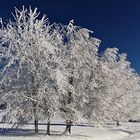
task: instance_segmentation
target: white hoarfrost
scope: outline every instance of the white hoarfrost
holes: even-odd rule
[[[21,10],[15,9],[14,20],[4,24],[2,20],[0,20],[0,67],[1,65],[0,74],[0,105],[5,104],[6,109],[0,114],[4,122],[8,122],[14,124],[25,124],[28,122],[34,122],[36,134],[38,131],[38,122],[44,121],[48,123],[47,134],[50,134],[50,121],[56,118],[63,119],[66,123],[66,128],[65,132],[71,132],[71,125],[84,120],[98,125],[103,125],[107,122],[111,122],[119,124],[121,122],[128,121],[133,115],[139,106],[140,90],[140,80],[139,76],[131,66],[127,58],[126,54],[120,54],[118,48],[108,48],[101,54],[98,52],[101,41],[91,36],[92,31],[75,25],[73,20],[70,21],[68,25],[64,25],[53,23],[51,25],[46,16],[40,17],[36,7],[33,11],[30,6],[29,10],[23,7]]]

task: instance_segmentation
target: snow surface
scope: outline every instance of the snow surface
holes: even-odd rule
[[[17,129],[18,130],[12,129],[5,129],[11,127],[10,125],[0,124],[0,127],[3,128],[0,132],[0,140],[140,140],[140,123],[125,123],[117,127],[113,127],[110,125],[109,124],[106,128],[90,127],[73,126],[72,129],[72,134],[62,135],[64,134],[62,134],[65,128],[64,126],[51,126],[51,136],[46,136],[45,133],[46,126],[44,125],[39,127],[40,130],[38,135],[35,135],[34,133],[34,129],[33,125],[29,125],[25,127]]]

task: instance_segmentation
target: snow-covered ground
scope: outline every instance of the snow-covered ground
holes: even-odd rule
[[[107,126],[107,128],[88,127],[74,126],[72,128],[72,134],[68,135],[62,135],[63,132],[65,128],[64,126],[51,126],[51,136],[46,136],[45,133],[46,126],[39,126],[39,128],[40,130],[38,135],[34,135],[34,127],[31,125],[24,127],[25,128],[14,130],[16,129],[6,129],[7,127],[11,127],[9,125],[1,124],[0,125],[1,128],[5,128],[5,129],[1,129],[0,134],[0,140],[140,140],[140,123],[125,123],[118,127]]]

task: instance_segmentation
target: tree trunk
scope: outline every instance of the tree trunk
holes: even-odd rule
[[[33,107],[34,113],[34,121],[35,133],[38,133],[38,121],[36,109],[36,103],[33,102],[33,105],[34,109]]]
[[[117,121],[116,126],[118,127],[120,125],[119,121]]]
[[[32,101],[32,105],[33,105],[33,113],[34,113],[34,126],[35,126],[35,133],[38,133],[37,100],[36,101]],[[35,76],[34,75],[31,75],[32,77],[31,81],[32,81],[32,95],[33,95],[33,97],[37,97],[37,92],[36,92],[36,89],[34,83],[35,83],[35,81],[34,78]],[[36,99],[37,99],[37,98]]]
[[[68,133],[69,132],[69,128],[68,121],[66,121],[66,126],[65,133]]]
[[[71,131],[71,126],[72,122],[70,120],[66,120],[66,126],[65,133],[69,133],[70,135]],[[72,96],[72,92],[68,92],[68,100],[67,104],[71,104],[73,100]],[[73,77],[69,77],[69,82],[72,86],[73,84]]]
[[[47,126],[47,135],[50,135],[50,121],[48,121]]]
[[[38,120],[35,119],[34,123],[35,129],[35,133],[38,133]]]
[[[65,133],[67,133],[71,134],[71,121],[66,121],[66,126]]]
[[[68,130],[70,135],[71,133],[71,121],[69,124],[69,129]]]

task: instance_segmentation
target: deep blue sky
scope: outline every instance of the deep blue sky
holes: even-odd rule
[[[80,26],[85,27],[94,31],[94,36],[102,40],[102,43],[100,49],[103,50],[108,47],[119,47],[120,51],[128,54],[128,60],[131,61],[132,65],[139,74],[140,72],[140,0],[0,0],[0,15],[4,20],[8,20],[11,16],[11,12],[14,12],[14,7],[21,8],[22,5],[25,5],[27,8],[30,4],[33,8],[37,7],[42,14],[46,14],[51,22],[55,22],[64,24],[68,24],[69,20],[74,19],[76,25]]]

